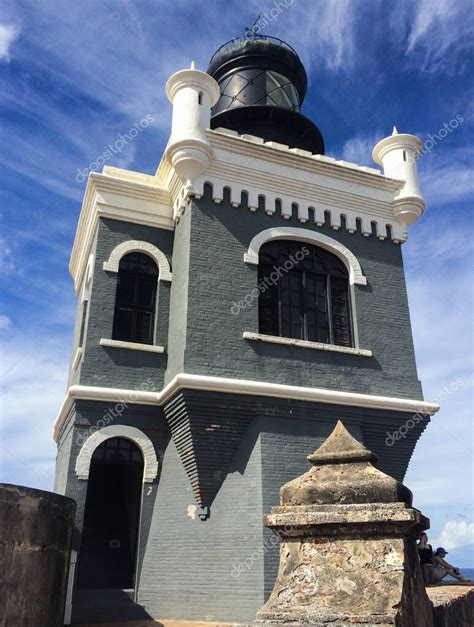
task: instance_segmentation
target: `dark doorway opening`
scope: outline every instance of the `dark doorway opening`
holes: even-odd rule
[[[107,440],[96,449],[91,460],[78,570],[78,588],[87,589],[108,588],[133,589],[135,584],[135,571],[144,461],[140,449],[130,441],[124,438],[114,438]]]

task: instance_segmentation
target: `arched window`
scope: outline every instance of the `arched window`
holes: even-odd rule
[[[158,269],[155,262],[146,254],[134,252],[126,255],[120,260],[117,283],[113,329],[113,339],[146,344],[153,344],[155,311],[158,273]]]
[[[352,346],[348,272],[344,264],[339,258],[325,250],[314,245],[293,241],[275,240],[261,246],[259,254],[259,333],[344,346]]]

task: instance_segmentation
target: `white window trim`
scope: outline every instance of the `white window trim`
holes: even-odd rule
[[[144,466],[143,481],[147,483],[152,482],[156,479],[158,472],[158,462],[152,441],[140,430],[134,427],[122,425],[109,425],[91,434],[82,447],[77,458],[75,469],[78,479],[83,480],[88,480],[93,453],[98,446],[108,439],[119,437],[127,439],[136,444],[143,454],[144,462]]]
[[[260,248],[266,243],[272,240],[293,240],[313,244],[325,249],[339,257],[347,267],[349,274],[349,280],[350,284],[367,285],[367,280],[363,273],[359,262],[354,254],[346,247],[336,240],[323,234],[312,231],[308,229],[292,227],[278,227],[266,229],[257,234],[250,242],[248,251],[244,254],[244,261],[249,264],[258,265]]]
[[[273,240],[289,240],[303,242],[318,246],[337,256],[346,265],[349,275],[350,304],[352,332],[355,350],[364,350],[359,348],[359,339],[354,289],[354,285],[367,285],[367,279],[363,274],[359,261],[353,253],[346,247],[336,240],[326,235],[302,228],[290,227],[276,227],[263,230],[251,239],[248,251],[244,255],[244,262],[253,265],[258,265],[260,248],[266,243]]]
[[[99,342],[101,346],[142,351],[146,352],[159,353],[164,353],[165,349],[163,346],[154,345],[138,343],[104,338],[102,338]]]
[[[259,341],[278,344],[325,351],[331,352],[335,352],[353,355],[370,357],[374,356],[371,350],[349,347],[304,340],[270,335],[250,332],[243,332],[243,339],[255,341]]]
[[[74,372],[77,368],[83,356],[83,346],[79,346],[76,350],[71,366],[71,367]]]
[[[104,262],[103,267],[104,271],[113,272],[118,273],[120,261],[124,255],[134,252],[139,252],[149,255],[155,262],[159,269],[159,275],[158,280],[172,282],[172,275],[169,263],[167,257],[159,248],[148,242],[137,240],[129,240],[117,245],[110,254],[108,261]]]

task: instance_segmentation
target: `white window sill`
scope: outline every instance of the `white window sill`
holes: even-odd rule
[[[105,347],[109,347],[125,349],[136,350],[147,352],[158,353],[164,353],[164,347],[160,346],[131,342],[109,339],[101,338],[100,341],[100,345]]]
[[[83,354],[83,347],[78,347],[74,355],[74,356],[71,367],[72,367],[72,370],[76,370],[82,358]]]
[[[243,339],[249,340],[258,341],[305,348],[320,350],[331,352],[335,352],[353,355],[372,357],[372,351],[358,348],[347,347],[322,343],[297,339],[262,334],[250,332],[243,332]]]

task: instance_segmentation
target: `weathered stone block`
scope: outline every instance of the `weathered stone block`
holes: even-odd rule
[[[264,523],[281,537],[279,572],[274,589],[268,601],[256,616],[258,620],[267,623],[294,623],[300,625],[396,625],[400,627],[429,627],[433,625],[432,608],[425,591],[418,559],[415,540],[420,531],[429,527],[429,521],[417,510],[411,507],[412,493],[400,483],[375,468],[376,457],[349,434],[340,421],[332,434],[316,453],[308,457],[314,466],[307,473],[283,486],[280,492],[282,505],[264,517]]]

